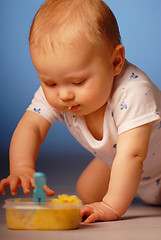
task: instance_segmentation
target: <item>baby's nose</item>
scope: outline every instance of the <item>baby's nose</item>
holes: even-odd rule
[[[59,91],[59,98],[63,101],[73,100],[75,96],[74,97],[74,93],[70,90],[70,88],[65,89],[67,88],[61,88]]]

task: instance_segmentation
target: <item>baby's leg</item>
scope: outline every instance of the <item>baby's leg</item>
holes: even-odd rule
[[[101,201],[105,194],[107,193],[108,185],[110,177],[110,169],[108,165],[96,158],[86,167],[86,168],[81,175],[78,180],[76,188],[78,194],[85,204],[86,203],[90,203],[94,202]]]
[[[148,179],[141,182],[137,192],[137,195],[146,203],[154,205],[161,205],[161,174],[157,176],[158,177]]]

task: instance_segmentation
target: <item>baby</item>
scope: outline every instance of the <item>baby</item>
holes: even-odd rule
[[[144,73],[125,59],[125,51],[121,41],[119,30],[115,17],[107,5],[101,0],[47,0],[39,9],[32,23],[29,40],[31,57],[41,84],[25,114],[20,121],[13,135],[10,146],[10,176],[0,181],[0,191],[4,196],[6,193],[5,186],[10,186],[12,196],[17,194],[17,186],[22,186],[24,194],[29,194],[30,188],[34,188],[33,175],[35,171],[35,162],[37,158],[40,146],[43,142],[51,126],[58,119],[65,122],[72,135],[87,149],[92,152],[95,157],[80,176],[76,186],[78,194],[85,204],[82,209],[82,218],[86,214],[86,223],[115,220],[122,216],[128,209],[136,193],[146,203],[157,205],[161,204],[161,98],[161,92],[149,79]],[[46,185],[44,188],[48,196],[52,196],[55,192]]]

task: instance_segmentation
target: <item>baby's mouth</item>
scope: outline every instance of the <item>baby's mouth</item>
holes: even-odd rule
[[[68,110],[75,111],[80,107],[80,104],[72,106],[70,106],[68,108]]]

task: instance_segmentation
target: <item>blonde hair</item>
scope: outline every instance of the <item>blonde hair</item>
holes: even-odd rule
[[[47,47],[44,45],[48,45],[48,47],[53,48],[56,43],[57,35],[63,35],[61,30],[65,31],[71,29],[77,29],[77,37],[75,40],[79,38],[80,35],[86,38],[93,43],[101,44],[100,43],[109,41],[111,45],[115,47],[116,45],[121,44],[121,39],[118,26],[116,19],[114,15],[108,6],[101,0],[47,0],[39,9],[35,16],[31,26],[29,38],[30,47],[40,47],[45,49]]]

